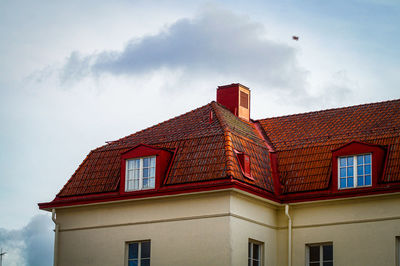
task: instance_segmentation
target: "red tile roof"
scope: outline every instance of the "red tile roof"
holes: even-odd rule
[[[141,143],[171,150],[175,153],[163,186],[183,185],[220,180],[237,181],[269,193],[276,193],[273,185],[280,185],[283,194],[327,189],[330,185],[332,166],[332,151],[353,140],[380,145],[387,147],[387,167],[382,182],[400,182],[400,100],[385,102],[272,118],[249,122],[238,118],[223,106],[214,102],[187,113],[115,141],[91,151],[70,179],[58,194],[55,200],[72,198],[77,196],[113,192],[118,192],[121,173],[121,154]],[[249,154],[251,166],[251,179],[242,173],[236,152]],[[271,159],[270,152],[276,153],[280,184],[274,184]]]
[[[149,128],[138,132],[93,150],[89,154],[57,196],[62,197],[117,191],[120,179],[120,155],[139,144],[146,144],[177,151],[165,181],[165,185],[181,184],[230,178],[234,178],[272,192],[272,180],[270,173],[268,152],[262,144],[251,124],[239,119],[218,103],[213,102],[207,105]],[[233,149],[241,150],[252,156],[251,160],[254,166],[254,181],[245,178],[241,172],[236,158],[233,153]],[[265,155],[265,159],[259,160],[254,156],[259,156]],[[232,131],[232,137],[227,135],[227,131]],[[243,137],[233,135],[242,133]],[[210,123],[210,111],[213,118]]]
[[[331,151],[353,140],[375,144],[389,146],[387,169],[383,181],[387,182],[400,181],[400,100],[393,100],[384,102],[354,106],[301,114],[264,119],[259,121],[277,151],[278,159],[278,168],[280,175],[280,181],[283,186],[283,193],[299,192],[324,189],[328,188],[331,172]]]

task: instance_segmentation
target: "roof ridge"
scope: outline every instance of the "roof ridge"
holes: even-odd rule
[[[240,121],[245,123],[251,126],[252,126],[252,122],[248,121],[237,116],[233,114],[231,110],[228,109],[228,108],[221,104],[217,102],[213,101],[211,102],[213,103],[220,108],[222,108],[229,112],[230,113],[234,116]]]
[[[234,115],[230,110],[221,104],[213,101],[215,103],[215,107],[217,106],[224,109],[228,112],[232,114],[235,118],[253,128],[256,133],[253,137],[256,137],[259,141],[264,142],[264,139],[257,134],[259,134],[257,129],[255,127],[254,122],[247,121]],[[219,113],[220,111],[216,108],[213,109],[218,110],[218,117],[220,122],[223,127],[226,127],[226,131],[227,130],[232,133],[230,129],[230,127],[221,116],[223,116]],[[236,132],[237,131],[248,139],[249,139],[248,135],[250,134],[237,127],[233,126],[232,130],[233,128]]]
[[[257,132],[261,137],[262,138],[265,145],[269,152],[275,152],[276,150],[273,144],[269,138],[269,137],[262,126],[261,126],[260,122],[253,120],[251,120]]]
[[[212,100],[211,105],[216,115],[217,119],[217,120],[221,126],[224,132],[229,131],[229,128],[226,122],[223,120],[222,115],[216,106],[225,108],[225,107],[218,103]]]
[[[225,158],[227,170],[227,175],[232,178],[234,174],[233,167],[235,163],[232,158],[234,154],[232,142],[231,133],[227,124],[224,120],[223,121],[222,115],[218,109],[217,106],[221,107],[222,105],[214,101],[211,102],[211,107],[212,107],[216,115],[218,121],[224,133],[224,140]]]
[[[374,105],[382,105],[388,103],[399,101],[400,103],[400,99],[394,99],[392,100],[388,100],[377,102],[368,103],[352,105],[353,106],[348,106],[332,108],[325,109],[321,110],[305,112],[301,113],[285,115],[280,115],[266,118],[254,120],[254,121],[258,121],[257,122],[266,120],[279,118],[290,117],[319,113],[334,111],[339,110],[343,110],[355,108],[360,107],[364,107]]]

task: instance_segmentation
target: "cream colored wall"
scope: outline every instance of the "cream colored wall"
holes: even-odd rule
[[[60,223],[60,245],[59,258],[60,266],[98,265],[124,265],[125,251],[125,242],[151,239],[151,265],[230,265],[230,220],[229,215],[230,197],[228,192],[221,192],[189,196],[147,200],[132,201],[123,203],[61,209],[57,210],[57,219]]]
[[[186,196],[178,196],[156,199],[149,199],[82,207],[57,209],[57,219],[60,224],[60,242],[59,265],[124,265],[125,242],[151,239],[151,265],[246,265],[248,240],[253,239],[264,243],[264,266],[287,266],[287,218],[284,214],[284,205],[279,206],[253,196],[235,191],[222,191]],[[391,195],[365,198],[295,204],[290,206],[290,214],[293,221],[292,266],[305,266],[306,245],[314,243],[333,242],[334,265],[339,266],[395,265],[395,237],[400,235],[400,195]]]
[[[383,196],[325,202],[300,204],[291,206],[290,212],[293,222],[292,266],[305,266],[306,244],[333,242],[334,265],[347,266],[376,266],[395,265],[396,258],[395,245],[395,238],[400,235],[400,196],[395,194],[390,196]],[[278,265],[287,265],[287,251],[287,227],[287,219],[284,215],[284,210],[280,209],[278,216],[278,222],[281,228],[278,232],[278,253],[284,255],[279,257]]]
[[[232,265],[238,266],[247,265],[248,251],[248,243],[249,239],[255,240],[263,243],[263,261],[265,266],[275,266],[277,263],[277,241],[276,237],[277,219],[277,207],[264,201],[255,199],[238,193],[232,193],[231,200],[231,229],[232,257]]]

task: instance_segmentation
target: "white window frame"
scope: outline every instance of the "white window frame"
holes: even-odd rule
[[[156,166],[156,156],[146,156],[148,157],[143,157],[127,159],[126,161],[125,172],[125,190],[126,192],[133,191],[145,190],[150,189],[154,189],[155,187]],[[154,158],[154,163],[155,161],[154,168],[154,186],[150,186],[145,188],[143,188],[143,159],[145,159],[146,158]],[[128,185],[129,181],[135,179],[129,179],[128,171],[132,169],[128,169],[128,165],[129,161],[136,161],[134,160],[139,160],[140,163],[139,168],[139,185],[137,189],[133,188],[129,188]],[[148,167],[149,169],[154,167]],[[149,178],[153,178],[152,176],[150,177],[149,175]]]
[[[259,254],[258,265],[260,266],[264,265],[264,243],[256,240],[250,239],[248,241],[248,246],[250,243],[250,252],[248,255],[248,260],[250,259],[252,263],[250,264],[253,265],[253,261],[255,260],[253,257],[253,251],[254,245],[258,245],[259,250]]]
[[[372,180],[373,176],[372,172],[372,162],[373,158],[372,157],[372,153],[363,153],[365,154],[360,154],[344,156],[341,156],[337,158],[337,175],[338,185],[337,185],[339,190],[349,189],[365,187],[371,187],[372,185]],[[370,155],[371,158],[370,163],[370,169],[371,167],[370,173],[371,179],[371,183],[370,185],[366,185],[358,186],[358,175],[357,168],[358,164],[357,160],[357,156],[361,156],[359,155]],[[347,187],[347,186],[343,188],[340,187],[340,178],[341,180],[340,173],[340,159],[343,158],[350,158],[348,157],[353,157],[353,187]],[[346,175],[346,183],[348,177]]]
[[[150,260],[150,266],[151,264],[151,240],[143,240],[139,241],[134,241],[126,242],[125,249],[125,266],[127,266],[129,265],[129,261],[136,260],[134,259],[129,259],[129,245],[132,244],[137,243],[138,245],[138,256],[137,260],[138,262],[138,266],[141,266],[141,259],[147,259],[147,256],[146,258],[142,258],[141,255],[142,244],[145,242],[150,242],[150,248],[149,255],[148,259]]]
[[[320,266],[323,266],[323,263],[326,262],[332,262],[332,264],[334,263],[333,252],[333,243],[331,242],[324,242],[324,243],[306,244],[306,257],[305,255],[306,261],[306,266],[309,266],[311,262],[310,261],[310,247],[312,247],[319,246],[320,256],[319,262]],[[331,245],[332,247],[332,260],[327,261],[323,259],[323,246],[328,246],[326,245]]]

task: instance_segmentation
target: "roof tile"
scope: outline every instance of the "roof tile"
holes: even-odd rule
[[[395,182],[400,181],[400,162],[399,158],[400,148],[399,144],[400,136],[400,100],[390,101],[349,107],[266,119],[259,121],[277,151],[278,163],[278,170],[280,174],[280,181],[283,186],[283,193],[290,193],[324,189],[328,188],[331,172],[332,150],[336,149],[345,144],[355,140],[389,147],[387,169],[383,178],[383,182]]]

